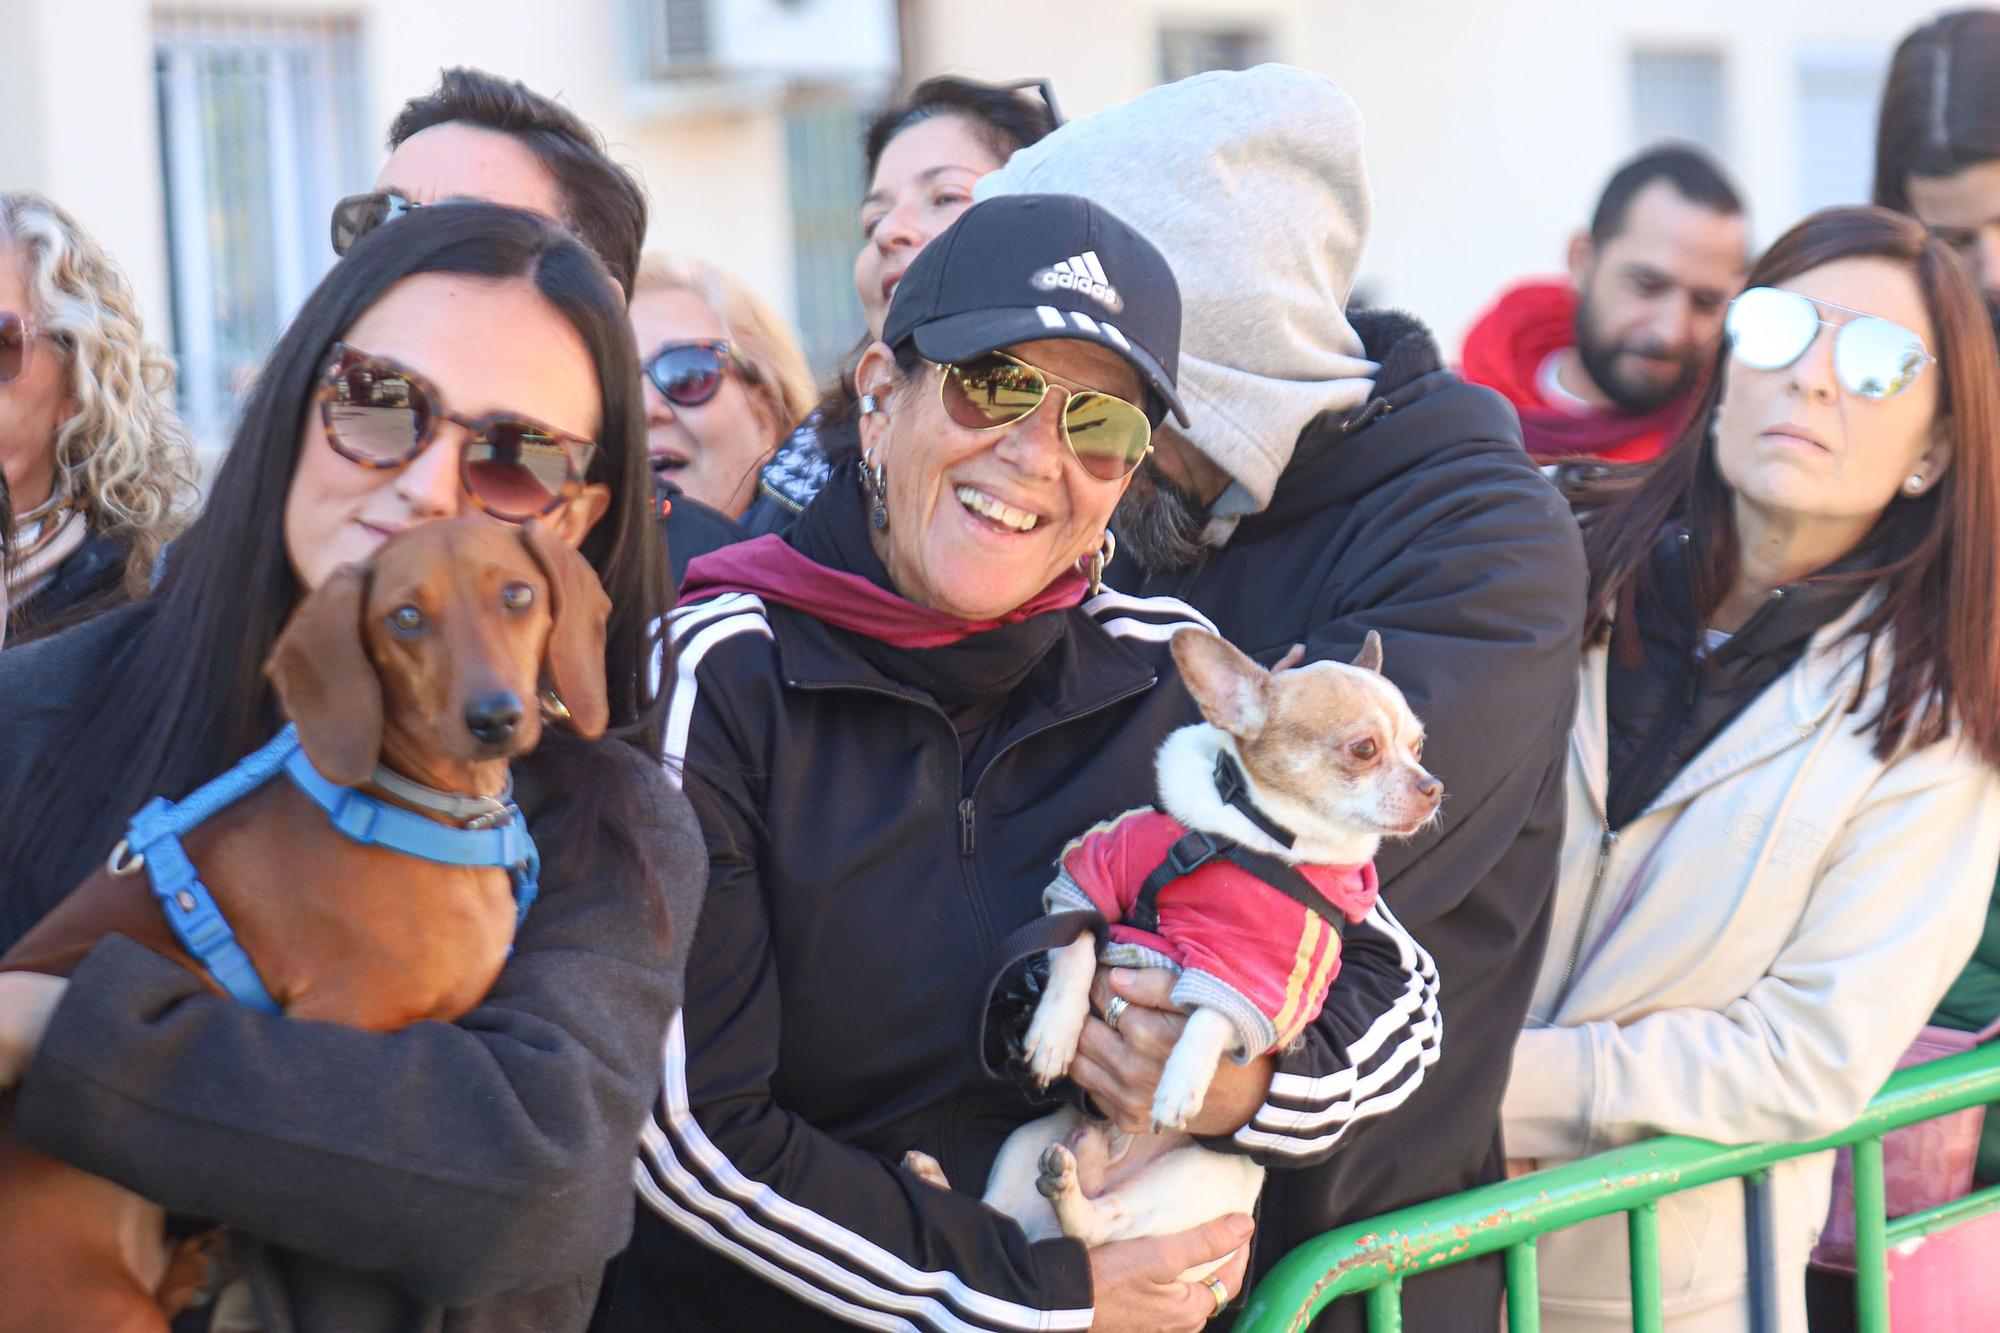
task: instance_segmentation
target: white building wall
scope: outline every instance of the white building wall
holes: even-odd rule
[[[1805,49],[1857,51],[1884,63],[1895,39],[1935,7],[1915,0],[1556,0],[1504,5],[1472,0],[960,0],[905,0],[906,79],[948,70],[995,78],[1049,75],[1072,118],[1134,95],[1158,79],[1162,22],[1263,27],[1275,56],[1325,72],[1353,93],[1367,119],[1377,225],[1361,273],[1373,297],[1405,306],[1432,323],[1453,353],[1467,323],[1502,284],[1526,273],[1553,271],[1611,167],[1634,148],[1628,66],[1635,44],[1717,51],[1726,59],[1726,162],[1748,191],[1757,240],[1771,240],[1797,212],[1799,59]],[[781,91],[763,85],[667,92],[639,81],[633,0],[198,0],[174,7],[219,13],[348,15],[360,22],[366,83],[366,138],[375,146],[402,100],[432,85],[443,64],[478,64],[561,96],[604,133],[616,155],[638,171],[652,199],[651,245],[704,256],[737,273],[784,311],[795,308]],[[129,269],[156,337],[171,335],[152,53],[153,6],[142,0],[0,0],[0,77],[11,101],[0,143],[0,187],[42,189],[76,212]],[[838,0],[878,23],[888,0]]]

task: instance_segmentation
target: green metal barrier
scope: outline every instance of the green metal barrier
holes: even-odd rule
[[[1663,1137],[1377,1217],[1320,1236],[1294,1249],[1251,1291],[1238,1333],[1297,1333],[1336,1297],[1363,1295],[1371,1333],[1399,1333],[1401,1284],[1412,1275],[1486,1254],[1504,1252],[1510,1333],[1539,1333],[1536,1237],[1612,1213],[1628,1214],[1635,1333],[1657,1333],[1662,1326],[1656,1202],[1660,1197],[1735,1177],[1762,1178],[1774,1162],[1853,1144],[1858,1318],[1861,1333],[1888,1333],[1887,1248],[2000,1210],[2000,1186],[1891,1222],[1884,1218],[1883,1133],[1972,1106],[2000,1101],[2000,1043],[1898,1071],[1853,1125],[1813,1142],[1730,1146],[1679,1136]]]

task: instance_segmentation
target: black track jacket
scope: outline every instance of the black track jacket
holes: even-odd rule
[[[672,621],[677,677],[666,747],[679,757],[712,854],[710,889],[691,954],[686,1005],[667,1036],[663,1101],[642,1133],[635,1242],[607,1279],[597,1329],[805,1330],[844,1324],[932,1330],[1085,1329],[1093,1312],[1085,1248],[1067,1238],[1031,1244],[1016,1224],[979,1203],[993,1157],[1010,1130],[1048,1110],[981,1072],[980,1013],[996,943],[1038,915],[1062,845],[1098,821],[1154,798],[1153,753],[1166,733],[1197,718],[1172,669],[1167,640],[1196,617],[1172,599],[1141,600],[1108,591],[1086,604],[920,653],[904,653],[747,594],[721,594],[680,607]],[[1278,1168],[1320,1159],[1348,1120],[1404,1097],[1435,1055],[1435,985],[1427,957],[1381,910],[1347,934],[1340,999],[1329,1003],[1301,1050],[1280,1062],[1286,1085],[1237,1137]],[[851,469],[835,477],[786,536],[811,557],[886,583],[878,560],[836,557],[866,525]],[[984,764],[969,782],[947,706],[962,709],[978,676],[1013,682],[972,752]],[[897,1165],[912,1147],[935,1155],[957,1188],[936,1190]]]
[[[1445,1056],[1398,1114],[1357,1126],[1336,1157],[1313,1169],[1272,1175],[1262,1197],[1252,1272],[1260,1275],[1288,1249],[1329,1228],[1500,1178],[1498,1107],[1545,943],[1562,831],[1563,758],[1574,711],[1586,577],[1580,538],[1569,509],[1523,453],[1515,412],[1499,395],[1442,370],[1429,332],[1404,314],[1353,311],[1349,318],[1381,369],[1373,399],[1355,412],[1310,423],[1266,510],[1242,521],[1230,541],[1194,569],[1150,578],[1113,566],[1120,587],[1183,598],[1215,622],[1221,634],[1267,664],[1301,641],[1310,660],[1351,660],[1372,628],[1382,635],[1386,670],[1428,728],[1424,762],[1447,786],[1441,824],[1410,842],[1385,844],[1377,857],[1383,899],[1436,960],[1447,1042]],[[1405,1327],[1431,1333],[1497,1328],[1499,1268],[1485,1261],[1416,1278],[1404,1290]],[[1359,1301],[1342,1301],[1319,1327],[1361,1330]],[[1343,971],[1328,1002],[1336,1005],[1349,979]],[[1273,1093],[1298,1086],[1281,1074]]]

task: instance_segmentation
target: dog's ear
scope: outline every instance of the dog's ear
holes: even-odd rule
[[[1242,652],[1214,633],[1191,627],[1176,632],[1170,646],[1184,682],[1207,721],[1238,738],[1247,739],[1261,732],[1266,720],[1270,674]]]
[[[297,725],[302,745],[314,768],[330,781],[351,787],[368,779],[377,766],[384,722],[384,708],[379,677],[367,651],[362,621],[369,579],[364,568],[350,565],[339,568],[301,602],[284,628],[264,668],[289,719]]]
[[[553,622],[545,651],[544,667],[548,684],[567,708],[573,729],[588,740],[601,737],[609,723],[605,659],[606,624],[611,603],[589,561],[539,521],[533,519],[520,527],[521,539],[546,578],[551,593]]]
[[[1303,661],[1306,653],[1306,645],[1302,643],[1296,643],[1270,668],[1273,674],[1287,670],[1297,666]]]
[[[1370,630],[1366,635],[1363,645],[1351,664],[1362,669],[1378,674],[1382,672],[1383,656],[1381,639],[1378,632]]]

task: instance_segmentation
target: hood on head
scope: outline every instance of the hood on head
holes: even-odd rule
[[[1344,313],[1366,239],[1372,208],[1362,153],[1363,121],[1352,100],[1334,83],[1308,71],[1274,63],[1246,71],[1218,71],[1169,84],[1060,128],[978,183],[975,196],[1055,192],[1091,197],[1131,223],[1163,253],[1180,283],[1183,311],[1179,388],[1190,422],[1183,434],[1246,490],[1257,508],[1266,506],[1304,425],[1325,411],[1351,408],[1366,400],[1374,371]]]

